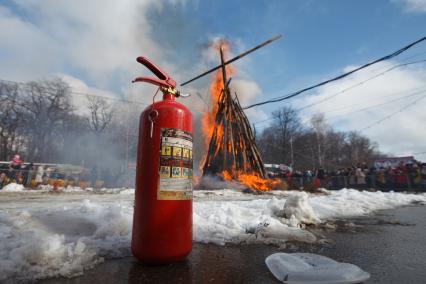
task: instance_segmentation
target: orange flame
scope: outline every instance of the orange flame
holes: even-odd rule
[[[214,74],[214,75],[210,85],[210,95],[211,93],[210,102],[211,108],[207,111],[203,113],[202,118],[202,129],[204,140],[205,146],[208,147],[213,133],[215,122],[215,118],[217,113],[218,107],[218,102],[222,91],[224,87],[221,68]],[[213,46],[218,52],[221,46],[224,54],[228,53],[230,49],[229,44],[225,41],[220,41]],[[226,71],[228,75],[232,75],[235,73],[233,69],[230,65],[226,65]]]
[[[268,191],[272,189],[285,189],[285,184],[279,179],[262,178],[258,176],[258,175],[254,173],[252,174],[236,172],[235,174],[231,174],[227,171],[223,171],[221,174],[222,178],[226,181],[236,180],[249,188],[261,191]]]

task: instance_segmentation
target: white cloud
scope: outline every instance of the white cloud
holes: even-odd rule
[[[407,12],[426,12],[426,0],[392,0],[392,2],[395,2],[399,4],[402,4],[404,8]]]
[[[378,142],[382,151],[402,155],[426,151],[426,135],[424,123],[426,119],[426,97],[420,101],[419,99],[426,96],[426,67],[414,66],[396,69],[386,74],[347,91],[301,112],[306,121],[313,113],[320,112],[325,113],[328,122],[342,130],[360,130],[374,123],[370,129],[366,129],[361,133]],[[389,62],[379,64],[374,67],[355,74],[348,78],[325,86],[317,91],[314,95],[306,96],[294,101],[296,107],[305,106],[328,98],[333,95],[373,76],[396,63]],[[376,122],[417,100],[419,101],[401,112],[378,124]],[[354,112],[368,107],[384,104],[364,111]],[[354,68],[348,66],[345,71]]]
[[[0,57],[1,61],[0,68],[0,77],[5,79],[18,80],[22,80],[33,79],[47,73],[60,61],[59,48],[58,43],[38,27],[26,21],[24,21],[15,15],[9,10],[0,5]]]
[[[158,6],[154,0],[94,1],[58,1],[52,0],[40,1],[16,1],[16,3],[30,17],[24,18],[16,14],[8,14],[9,21],[8,26],[15,22],[13,32],[10,38],[10,51],[14,60],[19,60],[18,54],[12,51],[16,48],[25,51],[30,51],[37,46],[37,51],[32,53],[26,67],[30,70],[40,65],[50,65],[48,64],[39,64],[51,60],[59,62],[68,67],[79,69],[86,73],[92,80],[96,80],[98,84],[107,85],[108,81],[119,72],[127,73],[136,69],[135,57],[142,53],[149,54],[155,60],[161,59],[161,47],[150,38],[152,28],[148,22],[147,17],[148,8]],[[3,12],[1,19],[6,18]],[[31,38],[27,38],[27,34],[31,34]],[[34,61],[38,58],[43,61]]]
[[[261,89],[255,81],[243,79],[236,79],[232,81],[231,85],[232,92],[236,92],[241,105],[243,107],[250,104],[258,98],[262,93]],[[251,122],[263,120],[267,118],[267,114],[266,114],[261,110],[254,108],[245,111],[245,113]]]

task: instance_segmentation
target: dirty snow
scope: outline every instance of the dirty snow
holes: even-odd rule
[[[82,273],[105,259],[130,255],[130,244],[134,194],[134,189],[90,189],[68,188],[53,192],[46,188],[38,191],[29,190],[9,192],[0,189],[0,282],[13,278],[19,280],[31,280],[57,276],[71,277]],[[194,241],[222,245],[228,243],[269,243],[282,244],[289,241],[315,242],[317,238],[304,228],[304,224],[313,224],[332,219],[369,214],[377,210],[392,208],[418,202],[426,204],[426,194],[417,194],[370,192],[361,192],[350,189],[343,189],[320,195],[315,195],[299,192],[273,192],[263,195],[246,194],[233,190],[196,191],[194,201]]]
[[[25,190],[24,186],[20,184],[12,183],[9,184],[5,186],[1,189],[1,192],[24,192]]]

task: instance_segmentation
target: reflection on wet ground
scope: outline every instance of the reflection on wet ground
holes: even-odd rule
[[[94,269],[86,271],[83,276],[70,279],[59,278],[42,281],[44,283],[192,283],[278,283],[268,270],[264,262],[265,258],[272,253],[280,252],[309,252],[316,253],[330,257],[338,261],[352,263],[371,273],[372,278],[365,283],[425,283],[426,275],[426,206],[415,206],[383,211],[373,216],[341,221],[332,222],[320,230],[316,229],[316,233],[321,235],[325,238],[317,245],[289,244],[285,249],[266,245],[235,245],[219,246],[196,243],[189,258],[184,262],[161,266],[146,266],[139,263],[132,257],[108,260]]]

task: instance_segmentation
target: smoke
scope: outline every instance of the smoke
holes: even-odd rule
[[[242,190],[247,189],[247,186],[242,184],[239,182],[234,180],[226,181],[217,176],[204,176],[200,179],[200,183],[196,186],[202,189],[207,189],[211,190],[218,189],[233,189]]]

